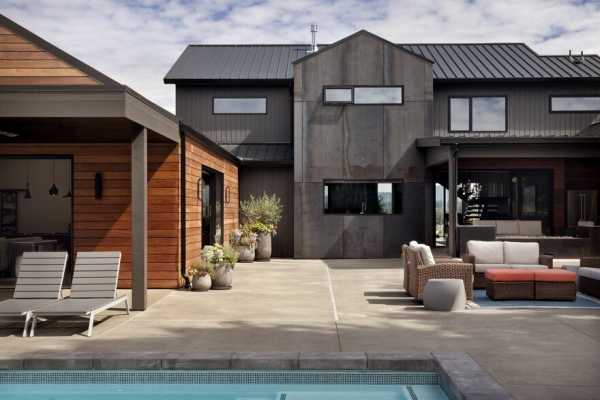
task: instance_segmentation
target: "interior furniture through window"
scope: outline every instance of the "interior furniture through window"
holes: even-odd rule
[[[400,214],[402,211],[402,182],[354,181],[350,182],[340,181],[328,181],[324,183],[324,212],[327,214],[356,214],[360,215],[395,214]]]

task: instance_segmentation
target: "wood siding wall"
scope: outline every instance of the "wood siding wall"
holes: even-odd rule
[[[218,87],[188,86],[178,85],[176,91],[177,115],[183,122],[206,135],[218,143],[227,143],[231,144],[242,143],[292,143],[291,112],[292,108],[291,89],[287,87]],[[234,115],[225,114],[219,115],[212,114],[213,97],[267,97],[267,114],[256,114]]]
[[[31,42],[0,25],[0,85],[97,85],[99,82],[50,53],[40,48]]]
[[[572,136],[588,125],[598,113],[550,113],[549,106],[549,99],[551,95],[600,95],[600,83],[569,81],[561,84],[548,82],[538,83],[457,83],[453,84],[435,83],[434,88],[434,136],[498,137],[509,136],[521,137],[528,136]],[[476,95],[490,96],[488,95],[507,96],[507,132],[497,133],[463,133],[449,132],[448,125],[448,97],[453,96],[478,96]]]
[[[118,287],[127,288],[131,287],[131,145],[120,143],[115,144],[3,144],[0,148],[0,155],[64,155],[73,157],[73,247],[73,251],[117,250],[123,253]],[[180,185],[179,170],[179,145],[151,143],[148,147],[148,176],[149,192],[148,207],[149,211],[148,288],[175,288],[180,286],[180,248],[179,244],[180,230],[179,189]],[[94,177],[97,172],[103,173],[103,197],[99,199],[94,198]]]
[[[206,150],[201,144],[188,134],[185,145],[186,157],[186,169],[185,173],[186,185],[186,265],[200,260],[202,245],[202,202],[197,190],[198,180],[201,179],[203,166],[211,168],[224,174],[224,190],[229,189],[228,203],[224,197],[223,213],[224,217],[224,240],[227,241],[230,232],[239,226],[239,200],[238,167],[231,162]]]

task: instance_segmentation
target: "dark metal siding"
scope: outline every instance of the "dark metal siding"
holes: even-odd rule
[[[586,83],[568,82],[544,83],[524,82],[512,84],[502,83],[464,83],[459,84],[441,83],[434,84],[434,136],[503,137],[573,136],[591,123],[597,113],[549,113],[549,101],[550,95],[600,95],[600,83]],[[490,95],[507,96],[508,131],[499,133],[457,133],[448,131],[448,96],[469,96],[471,95]]]
[[[291,143],[292,139],[291,114],[291,89],[286,87],[220,87],[186,86],[178,85],[176,92],[176,102],[177,116],[185,123],[220,144],[251,143]],[[213,97],[267,97],[267,114],[246,114],[242,115],[220,114],[212,114],[212,103]]]
[[[273,257],[293,257],[293,200],[294,196],[293,191],[293,166],[262,166],[258,167],[250,166],[243,166],[240,171],[240,196],[241,200],[246,200],[251,195],[258,196],[265,192],[269,194],[275,194],[281,198],[283,206],[283,215],[276,235],[273,239]]]

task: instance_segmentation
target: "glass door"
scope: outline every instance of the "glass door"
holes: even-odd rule
[[[202,245],[211,245],[217,243],[223,244],[223,174],[219,172],[203,166],[202,173],[201,191],[202,207]]]

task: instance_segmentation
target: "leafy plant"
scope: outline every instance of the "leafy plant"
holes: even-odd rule
[[[189,278],[196,277],[203,277],[209,274],[211,278],[214,279],[214,270],[211,265],[204,262],[194,262],[188,267],[187,274]]]
[[[224,264],[227,264],[233,267],[237,261],[238,257],[237,258],[237,254],[235,251],[230,245],[227,244],[223,246],[223,260]]]
[[[219,243],[214,245],[206,245],[202,250],[202,259],[211,264],[218,265],[223,262],[223,247]]]
[[[269,233],[276,234],[277,226],[281,219],[283,208],[281,203],[281,199],[274,194],[270,195],[264,193],[259,197],[255,197],[251,195],[249,199],[244,201],[240,202],[240,210],[245,223],[252,232],[259,233]]]
[[[229,236],[229,243],[233,246],[248,246],[252,248],[256,246],[257,234],[252,231],[248,225],[242,225],[240,229],[232,231]]]

